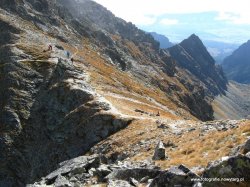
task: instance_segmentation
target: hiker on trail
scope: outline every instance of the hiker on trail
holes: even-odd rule
[[[66,51],[66,55],[69,60],[70,57],[70,52],[68,51]]]
[[[71,61],[73,65],[74,60],[72,56]]]
[[[52,45],[49,45],[48,47],[48,51],[52,51]]]

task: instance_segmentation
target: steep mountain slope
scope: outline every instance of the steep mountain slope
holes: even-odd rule
[[[182,67],[186,69],[191,73],[206,86],[207,89],[205,91],[210,95],[222,93],[225,90],[227,81],[220,67],[215,65],[214,59],[210,55],[201,41],[197,36],[193,34],[187,39],[183,41],[179,44],[169,49],[171,56],[177,60],[178,64]]]
[[[203,92],[197,92],[197,95],[204,95],[201,97],[197,97],[194,102],[189,99],[186,104],[196,113],[203,113],[203,115],[207,115],[207,119],[211,118],[211,113],[213,111],[212,107],[205,102],[200,105],[196,103],[198,102],[202,103],[205,97],[209,103],[215,96],[219,94],[223,94],[226,88],[227,80],[224,75],[223,72],[219,66],[215,65],[214,60],[210,55],[201,41],[197,36],[193,34],[189,38],[174,46],[168,49],[172,57],[177,60],[178,66],[189,74],[189,77],[183,78],[183,81],[192,78],[194,83],[195,82],[199,83],[195,87],[189,86],[194,89],[198,88]],[[201,108],[197,108],[198,105]]]
[[[212,103],[212,106],[214,111],[214,115],[215,119],[249,119],[250,117],[250,85],[245,84],[241,84],[233,81],[229,81],[229,83],[227,86],[226,94],[224,95],[220,95],[216,96]]]
[[[159,34],[155,32],[150,32],[150,33],[153,37],[154,39],[160,43],[160,48],[165,49],[173,46],[174,44],[169,41],[169,40],[166,36]]]
[[[250,83],[250,73],[249,75],[250,69],[250,39],[249,41],[245,43],[242,45],[229,56],[223,61],[222,66],[228,78],[237,82],[246,84]]]
[[[22,186],[26,183],[44,175],[55,168],[56,164],[62,161],[76,156],[87,151],[92,145],[129,124],[133,120],[144,118],[156,118],[156,114],[160,111],[162,118],[178,119],[178,116],[195,119],[186,109],[186,105],[177,103],[178,95],[168,98],[163,89],[173,89],[166,86],[174,81],[169,77],[174,71],[174,61],[163,53],[161,54],[154,52],[157,48],[155,40],[146,34],[142,34],[142,39],[145,35],[151,43],[145,40],[146,47],[141,48],[128,39],[122,39],[120,35],[112,35],[100,30],[88,20],[78,21],[72,18],[70,13],[55,1],[14,1],[10,3],[1,1],[1,37],[1,59],[1,104],[0,108],[1,138],[1,159],[0,184],[4,186]],[[65,54],[67,49],[75,60],[74,66]],[[143,117],[139,116],[137,110],[146,110],[150,115]],[[124,72],[119,69],[128,70],[130,66],[134,70],[130,72]],[[53,51],[46,50],[49,44],[53,45]],[[159,89],[158,85],[162,85],[163,90]],[[135,27],[130,29],[132,34]],[[184,108],[177,109],[177,105]],[[159,78],[164,80],[158,83]]]
[[[208,100],[203,100],[206,96],[204,93],[204,88],[199,87],[201,81],[189,75],[189,73],[179,68],[177,72],[178,65],[177,67],[174,59],[170,57],[167,51],[159,49],[159,43],[155,41],[151,35],[140,30],[130,23],[126,23],[125,21],[115,17],[112,13],[108,11],[103,7],[91,1],[86,0],[80,1],[71,1],[65,0],[61,1],[62,5],[68,8],[72,14],[80,20],[88,20],[95,25],[94,27],[98,27],[109,32],[104,35],[99,32],[95,35],[103,44],[101,48],[101,53],[107,55],[112,61],[112,63],[116,64],[124,71],[128,71],[131,73],[141,81],[160,89],[167,94],[169,99],[173,101],[180,107],[190,111],[192,115],[193,115],[200,119],[205,120],[213,118],[213,112]],[[111,38],[117,43],[112,43],[109,38]],[[127,56],[128,50],[132,56]],[[154,67],[152,68],[145,67],[149,65]],[[202,104],[204,109],[199,108]],[[98,46],[101,43],[97,43]]]
[[[141,31],[132,24],[115,17],[103,7],[89,0],[76,1],[70,0],[57,1],[18,0],[5,0],[0,2],[0,35],[1,33],[0,80],[0,186],[23,186],[34,181],[56,169],[58,163],[84,154],[96,144],[122,129],[134,124],[145,127],[149,121],[156,125],[160,121],[173,122],[181,120],[185,123],[186,119],[195,120],[206,120],[214,118],[210,102],[214,95],[222,92],[224,80],[222,75],[216,74],[212,75],[211,82],[215,76],[219,80],[210,84],[178,63],[169,55],[168,51],[159,49],[159,43],[154,40],[152,36]],[[196,60],[206,58],[194,56]],[[52,51],[47,47],[51,45]]]

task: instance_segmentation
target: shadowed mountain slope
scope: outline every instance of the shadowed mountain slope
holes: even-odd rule
[[[160,120],[169,123],[189,120],[194,121],[213,119],[213,111],[211,105],[211,101],[215,95],[222,93],[226,83],[223,73],[219,71],[197,37],[193,36],[179,45],[177,51],[170,55],[169,51],[160,49],[159,44],[152,36],[135,27],[134,25],[114,16],[111,12],[94,2],[87,0],[77,1],[64,0],[60,1],[36,0],[5,0],[0,2],[0,53],[0,161],[0,186],[24,186],[28,183],[32,183],[56,169],[58,163],[86,154],[93,146],[121,130],[137,123],[146,132],[151,124],[158,124]],[[207,81],[204,76],[209,76]]]
[[[222,64],[223,69],[225,72],[228,78],[237,82],[245,84],[249,84],[250,82],[250,39],[249,41],[243,44],[237,49],[231,55],[226,58],[225,59]]]

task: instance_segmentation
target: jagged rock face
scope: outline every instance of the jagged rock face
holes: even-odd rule
[[[215,65],[214,59],[212,58],[201,41],[197,36],[193,34],[187,39],[183,41],[179,44],[173,47],[169,48],[169,49],[171,56],[175,58],[180,66],[186,69],[193,74],[193,75],[204,83],[206,88],[206,92],[210,94],[216,95],[222,93],[226,88],[227,81],[220,67]]]
[[[11,85],[5,90],[5,101],[11,101],[1,105],[1,158],[4,159],[1,163],[1,184],[9,186],[7,184],[21,186],[26,182],[34,180],[38,176],[44,174],[54,168],[56,163],[76,156],[87,151],[92,145],[117,130],[125,127],[129,122],[125,119],[116,119],[116,117],[110,114],[101,112],[111,109],[106,103],[102,103],[98,101],[98,97],[92,93],[90,86],[83,81],[84,77],[84,72],[78,71],[61,61],[61,64],[51,64],[50,71],[51,75],[45,77],[33,69],[30,69],[25,66],[21,67],[9,67],[9,71],[6,77],[9,81]],[[17,92],[17,82],[22,88],[22,92]],[[17,71],[26,76],[15,75],[13,71]],[[76,83],[71,82],[70,78],[76,82]],[[34,156],[34,152],[40,153]],[[37,81],[30,81],[33,79]],[[5,83],[0,85],[5,85],[7,81]]]
[[[101,28],[113,34],[117,34],[117,33],[121,36],[130,40],[133,41],[138,44],[140,43],[144,44],[149,43],[153,46],[154,49],[158,50],[159,48],[159,43],[153,39],[151,35],[144,32],[131,23],[128,23],[123,20],[116,17],[110,12],[105,8],[98,4],[93,1],[87,0],[78,1],[76,0],[62,0],[61,3],[68,8],[73,15],[79,19],[86,19],[86,18],[97,25]],[[81,7],[80,9],[77,7]]]
[[[250,82],[250,73],[249,75],[250,69],[250,39],[249,41],[240,46],[238,49],[233,52],[233,54],[225,58],[225,59],[222,64],[223,69],[225,72],[229,80],[230,79],[240,83],[249,84]]]
[[[108,112],[110,105],[99,96],[87,82],[88,76],[83,70],[75,67],[67,60],[58,60],[58,57],[49,59],[46,53],[37,52],[41,57],[36,57],[19,50],[11,45],[18,40],[17,34],[24,32],[1,20],[0,24],[1,40],[1,49],[0,66],[0,95],[1,99],[0,104],[0,167],[0,186],[23,186],[50,171],[61,161],[80,155],[90,149],[92,145],[129,124],[130,119],[120,118]]]

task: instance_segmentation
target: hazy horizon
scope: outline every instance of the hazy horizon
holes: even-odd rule
[[[117,16],[129,22],[131,22],[141,29],[150,32],[156,32],[169,38],[171,42],[179,42],[194,33],[199,36],[203,40],[209,40],[228,43],[233,43],[240,44],[244,43],[250,39],[250,14],[248,7],[249,2],[246,0],[231,1],[223,0],[219,1],[209,0],[200,1],[196,0],[183,1],[179,0],[172,1],[168,0],[150,0],[146,1],[140,0],[129,0],[125,1],[109,0],[94,0],[105,7]]]

